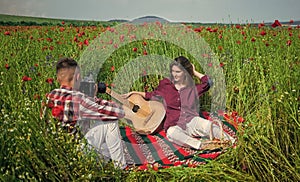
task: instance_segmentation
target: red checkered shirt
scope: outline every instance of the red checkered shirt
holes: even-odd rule
[[[48,106],[52,111],[52,115],[60,121],[65,125],[73,128],[78,120],[82,120],[86,119],[90,120],[113,121],[123,118],[125,114],[123,109],[119,106],[112,102],[99,98],[92,98],[78,91],[74,91],[71,87],[62,86],[58,89],[55,89],[50,92],[46,94]]]

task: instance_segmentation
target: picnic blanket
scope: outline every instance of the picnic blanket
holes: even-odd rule
[[[148,135],[141,135],[135,132],[131,127],[127,126],[121,126],[120,130],[124,147],[126,161],[129,166],[143,166],[146,168],[150,165],[154,166],[157,168],[165,168],[178,165],[191,167],[200,165],[205,164],[211,160],[213,160],[226,151],[221,148],[210,150],[196,150],[189,148],[180,146],[173,143],[168,140],[166,136],[166,132],[162,130],[154,134]],[[237,131],[233,124],[227,121],[221,117],[223,125],[223,130],[227,133],[234,138],[236,138],[236,133]],[[217,124],[215,121],[211,119],[209,113],[203,112],[201,117],[208,119]]]

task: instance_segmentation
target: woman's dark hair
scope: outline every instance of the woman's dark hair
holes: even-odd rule
[[[170,72],[172,71],[172,67],[175,66],[177,66],[186,73],[190,74],[189,75],[188,77],[187,75],[187,80],[190,85],[193,81],[193,79],[192,79],[194,74],[193,71],[193,67],[191,63],[187,58],[183,56],[178,56],[180,57],[176,57],[172,63],[170,65]],[[171,75],[171,80],[173,80],[172,73]]]

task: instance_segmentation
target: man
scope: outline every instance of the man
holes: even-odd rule
[[[61,122],[62,126],[67,129],[68,132],[75,133],[77,128],[75,126],[77,122],[89,122],[89,120],[96,121],[93,127],[88,130],[84,137],[86,138],[88,143],[106,160],[111,159],[116,167],[123,169],[126,167],[126,163],[124,155],[118,123],[118,119],[123,118],[125,114],[123,109],[114,103],[98,98],[92,98],[78,91],[80,84],[80,69],[76,61],[71,58],[62,58],[57,62],[56,69],[57,80],[60,84],[60,88],[52,90],[51,92],[46,94],[48,106],[52,111],[52,115]]]

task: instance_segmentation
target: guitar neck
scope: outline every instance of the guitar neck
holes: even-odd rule
[[[106,88],[106,93],[110,95],[124,105],[128,107],[132,106],[131,105],[130,102],[126,99],[125,99],[119,94],[115,92],[108,88]]]

